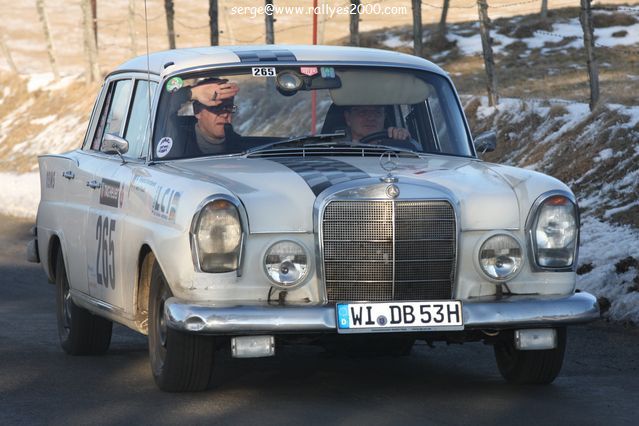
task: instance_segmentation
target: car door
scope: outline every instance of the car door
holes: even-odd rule
[[[116,85],[111,111],[108,115],[102,137],[108,132],[129,141],[129,150],[121,156],[113,154],[100,154],[105,156],[103,167],[97,168],[94,180],[98,187],[89,215],[89,228],[93,227],[91,235],[87,234],[87,245],[89,252],[87,269],[89,279],[91,296],[123,311],[127,311],[134,293],[137,275],[137,251],[140,247],[132,247],[127,236],[132,228],[126,224],[135,212],[130,211],[127,199],[135,170],[145,167],[145,162],[148,149],[151,96],[155,90],[157,82],[149,82],[146,77],[134,78],[125,83],[121,80]],[[129,93],[126,101],[116,96],[121,84],[123,93]]]
[[[86,258],[86,267],[89,293],[91,297],[115,306],[118,298],[115,292],[119,290],[117,281],[118,255],[122,233],[120,224],[122,215],[121,209],[124,199],[124,184],[118,180],[117,174],[122,162],[119,156],[100,152],[105,135],[109,133],[123,138],[134,81],[131,76],[120,76],[107,81],[108,95],[104,103],[101,116],[90,145],[89,154],[95,162],[85,184],[91,191],[85,236]]]

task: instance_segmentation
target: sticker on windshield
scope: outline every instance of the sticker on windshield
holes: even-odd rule
[[[276,69],[273,67],[252,67],[252,75],[255,77],[274,77],[276,74]]]
[[[172,147],[173,144],[173,140],[169,137],[163,137],[158,143],[156,149],[156,155],[158,158],[162,158],[166,156],[170,151]]]
[[[177,91],[182,88],[184,83],[182,79],[179,77],[173,77],[167,82],[165,87],[166,87],[167,92],[172,93],[176,92]]]
[[[301,73],[306,75],[308,76],[312,76],[319,73],[317,72],[319,72],[317,67],[301,67],[300,70]]]
[[[335,71],[333,67],[321,67],[320,70],[322,78],[335,78]]]

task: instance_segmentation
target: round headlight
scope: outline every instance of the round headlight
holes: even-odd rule
[[[520,269],[522,262],[522,251],[519,242],[514,238],[508,235],[500,234],[491,237],[482,244],[479,253],[479,260],[482,271],[492,279],[499,280],[506,280],[513,277]]]
[[[290,288],[301,282],[306,277],[309,267],[307,254],[304,248],[298,243],[291,241],[281,241],[274,244],[267,250],[264,261],[265,265],[265,270],[268,277],[275,285],[285,288]]]

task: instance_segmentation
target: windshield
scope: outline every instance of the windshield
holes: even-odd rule
[[[445,78],[429,72],[390,68],[342,66],[267,66],[229,69],[172,77],[165,81],[160,100],[154,134],[153,156],[157,160],[161,160],[273,150],[284,146],[297,147],[324,145],[355,146],[362,147],[378,145],[417,152],[472,156],[469,139],[460,107],[452,87]]]

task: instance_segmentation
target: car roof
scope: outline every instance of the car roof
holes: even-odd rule
[[[336,46],[288,45],[254,45],[250,46],[223,46],[177,49],[151,53],[148,57],[144,55],[132,59],[120,65],[111,74],[126,72],[148,72],[162,76],[179,72],[218,65],[246,64],[299,63],[332,63],[385,64],[392,66],[400,66],[424,69],[442,75],[447,75],[443,70],[429,61],[418,57],[393,51],[365,48]]]

